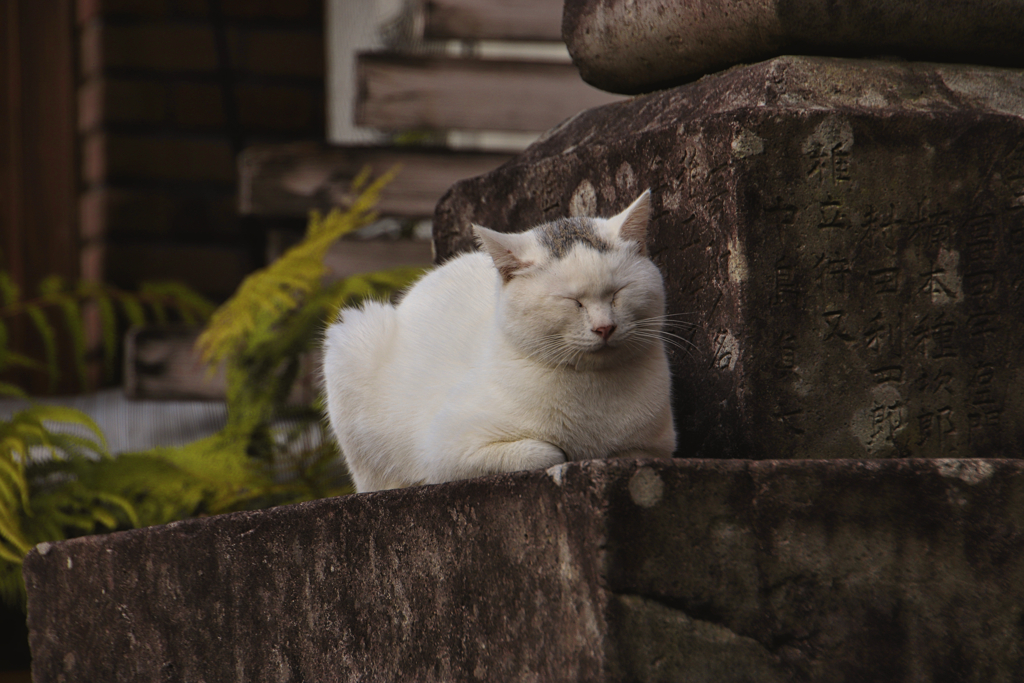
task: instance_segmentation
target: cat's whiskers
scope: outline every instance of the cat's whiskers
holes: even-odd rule
[[[635,329],[639,332],[656,335],[666,339],[673,339],[679,342],[695,349],[697,348],[696,344],[688,338],[682,335],[671,331],[660,326],[637,326]]]
[[[638,323],[653,323],[662,324],[666,327],[671,327],[691,329],[700,329],[702,325],[688,321],[676,319],[677,317],[690,315],[683,313],[676,314],[668,314],[660,316],[654,316],[636,321]]]
[[[665,320],[673,318],[679,318],[690,317],[694,315],[694,313],[684,312],[679,312],[677,313],[667,313],[655,316],[650,316],[642,319],[647,320]]]
[[[655,333],[667,342],[674,340],[679,343],[695,350],[698,349],[697,345],[689,339],[681,335],[673,333],[663,329],[659,330],[644,330],[647,332]]]
[[[690,340],[680,335],[668,331],[659,325],[647,325],[637,324],[631,332],[631,336],[639,340],[648,341],[659,341],[668,346],[676,348],[683,352],[693,360],[698,360],[693,351],[699,351],[698,347]]]
[[[538,344],[534,349],[534,355],[554,367],[558,367],[572,363],[577,354],[575,349],[568,345],[561,334],[550,334],[538,338]],[[575,361],[578,365],[578,357]]]
[[[638,327],[642,327],[646,329],[668,330],[677,329],[684,329],[688,331],[702,329],[700,325],[676,320],[668,320],[663,317],[653,317],[636,320],[635,323]]]
[[[578,367],[580,356],[575,350],[570,347],[564,347],[554,359],[553,366],[557,368],[570,366]]]

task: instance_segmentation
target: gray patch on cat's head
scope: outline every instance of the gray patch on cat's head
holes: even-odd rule
[[[543,246],[557,259],[565,258],[576,244],[584,244],[600,252],[606,252],[611,250],[611,245],[599,236],[595,231],[592,219],[583,217],[571,217],[558,219],[550,223],[538,227],[538,241]]]

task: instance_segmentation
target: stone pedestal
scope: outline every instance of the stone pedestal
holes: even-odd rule
[[[925,4],[911,0],[761,0],[754,2],[727,0],[631,2],[626,0],[566,0],[563,17],[563,37],[583,79],[595,86],[613,92],[633,94],[674,86],[740,63],[758,61],[784,54],[807,54],[854,57],[897,56],[908,59],[1018,67],[1024,66],[1024,4],[1019,0],[933,0]]]
[[[672,331],[687,341],[672,353],[678,455],[704,457],[870,458],[887,457],[1019,457],[1024,435],[1024,72],[977,67],[786,57],[735,69],[683,86],[584,112],[560,125],[523,154],[492,173],[456,184],[436,208],[435,239],[439,259],[472,247],[470,223],[512,232],[564,215],[613,215],[645,189],[651,187],[654,211],[649,249],[666,278],[670,311],[680,322]]]
[[[353,496],[40,546],[25,561],[35,683],[66,681],[574,681],[874,681],[1020,681],[1024,669],[1024,461],[903,460],[870,462],[593,461],[451,484]]]

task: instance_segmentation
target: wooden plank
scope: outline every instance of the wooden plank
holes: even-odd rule
[[[74,8],[69,0],[41,3],[28,0],[5,0],[4,73],[0,78],[0,106],[4,111],[0,155],[3,184],[0,193],[6,200],[0,203],[0,233],[5,237],[2,250],[10,262],[11,274],[20,285],[30,289],[42,278],[54,274],[73,279],[78,275],[76,132],[76,99],[73,44]]]
[[[325,258],[325,264],[328,269],[328,279],[337,280],[352,276],[406,265],[429,266],[433,264],[433,251],[431,241],[404,240],[377,240],[361,241],[347,240],[336,243],[328,252]]]
[[[329,283],[352,276],[409,265],[428,267],[433,264],[433,253],[432,244],[429,240],[407,239],[343,239],[333,245],[328,251],[324,260],[327,270],[324,280]],[[275,260],[301,238],[300,234],[290,231],[282,231],[272,230],[268,236],[268,260]]]
[[[432,217],[437,200],[458,180],[487,173],[511,158],[511,154],[471,152],[416,148],[356,147],[338,147],[310,144],[256,146],[245,150],[240,157],[239,185],[240,209],[243,214],[267,216],[306,216],[310,210],[326,211],[335,206],[345,206],[351,201],[350,188],[352,179],[366,166],[377,176],[398,164],[401,168],[396,178],[384,190],[377,210],[383,215],[418,217]]]
[[[561,41],[562,2],[555,0],[429,0],[424,6],[424,37],[429,39]]]
[[[127,398],[134,399],[191,400],[224,400],[226,388],[225,370],[222,366],[211,375],[194,347],[200,329],[186,326],[147,326],[130,329],[125,338],[124,388]]]
[[[356,124],[392,131],[415,129],[447,129],[529,131],[544,131],[582,110],[622,100],[621,96],[600,91],[583,82],[573,64],[398,55],[393,53],[364,53],[359,56],[357,71],[360,86],[356,112]]]
[[[149,325],[130,329],[125,339],[124,390],[128,399],[185,400],[225,400],[227,385],[225,367],[219,367],[211,374],[194,347],[202,328],[180,325]],[[320,391],[320,368],[322,364],[320,353],[315,351],[302,355],[299,373],[288,399],[289,404],[304,405],[313,401]]]

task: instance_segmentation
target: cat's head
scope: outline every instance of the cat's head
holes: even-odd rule
[[[507,339],[522,352],[548,365],[563,365],[582,369],[614,365],[650,351],[653,344],[660,345],[665,296],[661,274],[647,256],[646,239],[650,213],[650,191],[645,192],[621,213],[610,218],[566,218],[547,223],[522,233],[504,234],[473,225],[480,244],[491,257],[501,278],[498,305],[499,323]]]

